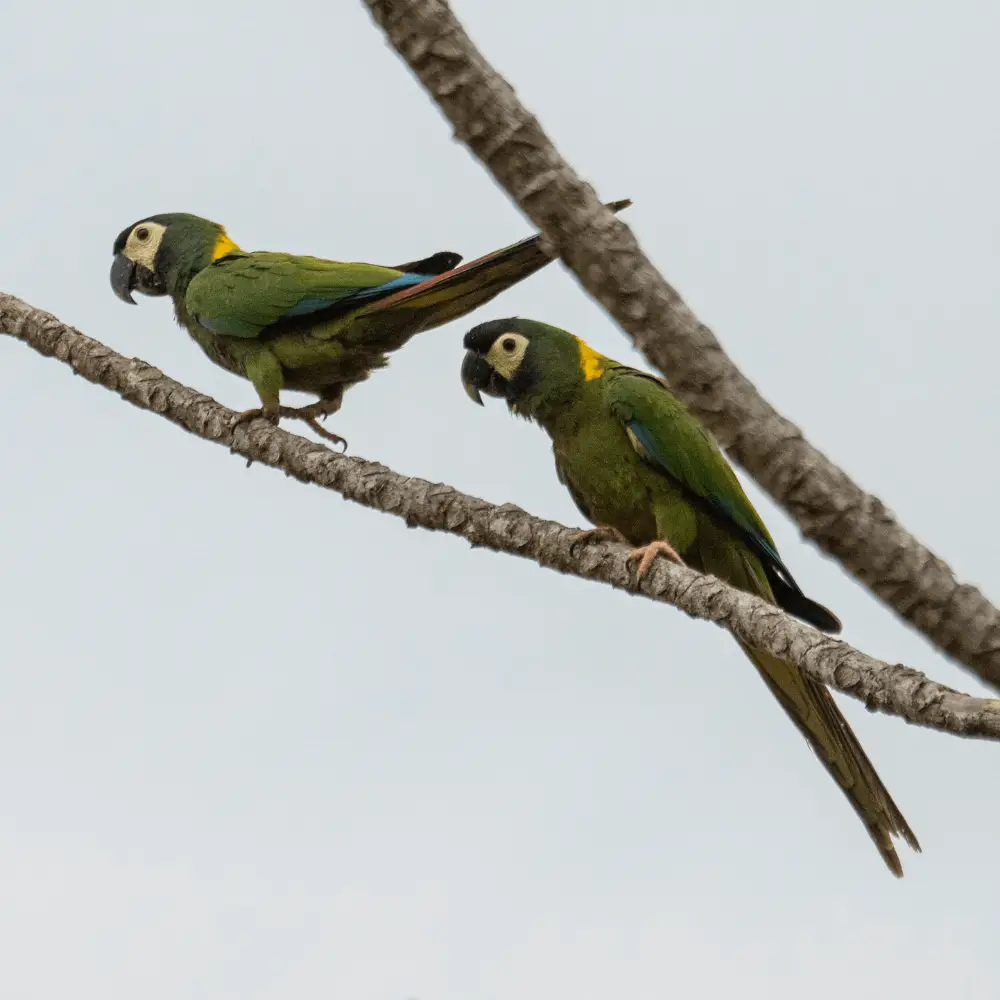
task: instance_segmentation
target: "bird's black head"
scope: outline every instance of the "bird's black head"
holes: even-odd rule
[[[189,213],[167,213],[148,217],[130,225],[117,236],[113,248],[114,258],[110,275],[112,290],[124,301],[135,305],[131,292],[136,291],[149,296],[173,295],[179,283],[185,284],[198,271],[225,254],[238,249],[220,225]]]
[[[542,418],[546,410],[569,401],[585,381],[580,361],[590,350],[578,338],[564,330],[536,321],[516,317],[486,322],[475,327],[466,334],[463,343],[466,351],[461,370],[463,386],[470,399],[482,406],[482,393],[505,400],[513,411],[529,418]]]
[[[528,372],[523,370],[531,339],[522,332],[525,322],[517,317],[483,323],[470,330],[462,340],[466,351],[461,370],[462,381],[466,392],[473,401],[482,406],[481,391],[513,404],[516,400],[518,373],[523,381]]]

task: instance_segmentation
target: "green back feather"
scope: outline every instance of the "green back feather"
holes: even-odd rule
[[[283,319],[295,318],[294,312],[304,301],[316,304],[312,311],[332,307],[361,290],[377,287],[402,276],[402,271],[370,264],[337,262],[313,257],[269,252],[232,254],[204,269],[191,281],[186,294],[186,306],[193,318],[215,333],[233,337],[254,338]],[[318,323],[303,313],[302,323]]]

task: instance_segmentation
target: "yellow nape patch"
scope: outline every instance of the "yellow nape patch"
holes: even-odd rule
[[[212,257],[213,261],[218,260],[229,253],[240,249],[223,229],[217,238],[213,248]]]
[[[580,363],[586,382],[600,377],[604,373],[606,358],[596,352],[583,341],[578,339],[580,356]]]

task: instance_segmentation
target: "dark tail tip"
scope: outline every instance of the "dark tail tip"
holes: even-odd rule
[[[765,572],[771,585],[775,601],[782,609],[814,626],[821,631],[830,634],[839,634],[842,630],[842,624],[839,618],[830,610],[807,597],[792,581],[776,572],[773,566],[765,565]]]
[[[430,276],[435,276],[455,268],[462,261],[462,255],[453,252],[442,251],[425,258],[399,265],[395,265],[393,269],[408,273],[413,273]]]
[[[839,634],[843,627],[839,618],[827,608],[807,598],[803,598],[803,606],[802,617],[823,632],[830,634]]]

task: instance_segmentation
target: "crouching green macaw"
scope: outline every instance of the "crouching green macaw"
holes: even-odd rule
[[[583,515],[598,528],[579,534],[578,541],[614,538],[631,543],[640,579],[661,553],[774,603],[825,632],[839,632],[841,623],[832,613],[804,595],[781,560],[772,539],[714,439],[657,378],[606,358],[566,331],[534,321],[514,318],[484,323],[467,332],[462,381],[472,400],[481,404],[481,392],[505,399],[512,412],[540,424],[552,439],[557,473]],[[900,835],[918,852],[919,844],[827,689],[793,665],[741,644],[760,675],[852,804],[892,873],[903,874],[891,837]]]
[[[458,268],[461,256],[450,251],[391,267],[326,260],[308,256],[240,250],[219,224],[184,212],[150,216],[124,229],[115,240],[110,278],[114,292],[133,305],[132,291],[172,298],[177,318],[213,362],[252,381],[263,406],[243,412],[236,422],[263,415],[275,424],[280,416],[300,418],[326,439],[344,443],[342,438],[321,428],[316,418],[338,411],[345,389],[367,378],[372,370],[387,365],[387,354],[403,346],[414,334],[463,316],[546,265],[551,259],[538,234]],[[319,402],[298,409],[280,406],[280,392],[284,388],[317,393]],[[616,212],[631,204],[626,199],[609,205]]]

